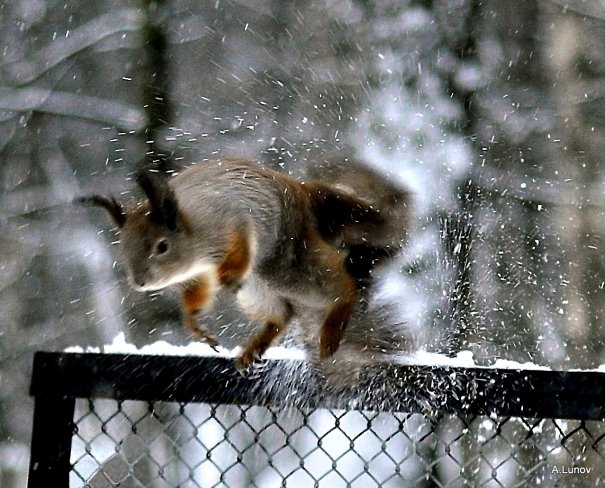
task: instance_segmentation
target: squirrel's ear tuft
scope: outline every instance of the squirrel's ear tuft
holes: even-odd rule
[[[75,198],[74,203],[87,206],[97,206],[105,209],[109,214],[115,224],[120,228],[122,228],[126,220],[126,214],[123,207],[115,198],[98,195],[92,195],[90,196]]]
[[[167,177],[152,173],[144,170],[138,172],[136,179],[137,182],[149,200],[151,211],[151,218],[155,223],[166,226],[171,230],[175,230],[177,226],[177,217],[178,211],[176,198],[173,191],[169,186]]]

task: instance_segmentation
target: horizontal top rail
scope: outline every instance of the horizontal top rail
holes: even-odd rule
[[[405,365],[385,363],[376,366],[377,374],[361,385],[336,391],[321,386],[308,371],[297,379],[288,378],[280,388],[276,371],[293,371],[305,364],[300,361],[270,360],[251,374],[242,375],[234,368],[232,358],[211,357],[39,352],[35,354],[31,388],[31,395],[78,398],[110,398],[118,400],[162,401],[254,405],[294,405],[302,407],[411,412],[439,411],[462,414],[591,420],[605,420],[605,373],[596,372],[531,370]],[[296,382],[315,381],[308,389]]]

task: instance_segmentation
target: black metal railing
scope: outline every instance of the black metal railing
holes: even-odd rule
[[[605,374],[596,372],[574,372],[392,365],[379,365],[363,384],[339,389],[328,387],[302,362],[270,361],[250,375],[239,375],[228,358],[214,358],[104,354],[36,353],[31,390],[35,403],[29,487],[99,487],[314,486],[505,486],[598,486],[605,483]]]

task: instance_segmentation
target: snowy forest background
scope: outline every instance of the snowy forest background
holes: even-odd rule
[[[121,330],[138,346],[161,339],[184,344],[176,298],[168,292],[151,297],[129,292],[112,243],[117,239],[103,215],[72,207],[72,197],[96,191],[128,198],[133,185],[129,178],[140,164],[162,152],[181,164],[216,155],[249,157],[288,171],[328,154],[357,155],[404,182],[416,195],[416,226],[399,282],[410,320],[428,332],[428,347],[451,354],[472,349],[478,362],[488,364],[501,357],[562,368],[593,368],[604,363],[605,259],[602,251],[604,235],[605,5],[601,2],[545,0],[510,1],[352,0],[284,2],[280,0],[97,0],[86,2],[43,0],[0,1],[0,249],[0,464],[0,486],[21,486],[27,459],[33,402],[26,396],[34,350],[60,350],[70,345],[97,346],[107,343]]]

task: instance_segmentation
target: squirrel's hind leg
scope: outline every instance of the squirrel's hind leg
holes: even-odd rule
[[[260,281],[252,279],[245,282],[237,297],[242,310],[250,317],[264,324],[261,330],[248,339],[240,355],[235,362],[237,368],[241,371],[248,369],[256,360],[260,359],[267,350],[284,332],[294,313],[292,305],[284,298],[276,294]]]
[[[263,327],[261,331],[249,339],[244,348],[242,353],[236,358],[235,363],[237,369],[241,371],[245,371],[253,365],[255,361],[259,360],[275,340],[282,334],[287,325],[287,321],[272,320],[268,320]]]
[[[328,312],[320,330],[320,358],[325,359],[333,355],[339,347],[347,325],[355,307],[358,301],[358,294],[356,285],[352,278],[346,274],[339,283],[343,286],[341,292]]]
[[[313,243],[315,246],[310,254],[314,262],[311,268],[321,278],[319,282],[326,299],[327,312],[320,331],[320,358],[325,359],[333,355],[339,347],[350,318],[361,297],[357,282],[346,267],[345,256],[342,251],[329,245],[320,239],[316,239]]]

